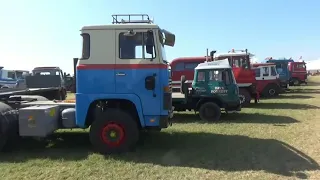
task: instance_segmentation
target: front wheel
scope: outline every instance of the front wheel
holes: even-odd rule
[[[202,120],[209,121],[209,122],[214,121],[218,121],[220,119],[221,113],[220,107],[215,103],[213,102],[207,102],[203,104],[202,104],[199,109],[199,115]]]
[[[136,145],[139,139],[139,130],[137,124],[131,116],[127,113],[121,110],[114,109],[110,109],[98,115],[92,124],[90,128],[89,137],[90,135],[90,141],[97,151],[103,154],[116,153],[120,153],[127,152],[133,149]]]
[[[271,97],[278,96],[279,94],[280,89],[277,85],[273,84],[271,84],[267,85],[264,89],[262,93],[263,95],[263,96],[267,97]]]
[[[293,80],[293,85],[296,86],[300,86],[301,83],[300,80],[296,79]]]
[[[239,90],[239,94],[240,102],[242,106],[243,107],[248,106],[250,104],[251,100],[251,96],[249,92],[247,92],[249,91],[243,88],[240,88]]]

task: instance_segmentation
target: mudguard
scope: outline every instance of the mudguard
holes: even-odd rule
[[[77,93],[76,96],[76,125],[81,128],[86,128],[86,124],[85,123],[88,110],[89,110],[90,104],[96,100],[103,99],[119,99],[128,100],[132,102],[136,107],[140,122],[141,126],[141,127],[145,127],[145,123],[143,114],[141,101],[139,97],[137,95],[133,94],[83,94]]]

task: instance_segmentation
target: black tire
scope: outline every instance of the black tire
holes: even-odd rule
[[[279,86],[278,86],[275,84],[270,84],[266,86],[262,92],[262,95],[265,97],[274,97],[279,95],[280,90]]]
[[[127,152],[134,149],[139,139],[139,129],[137,124],[133,118],[129,114],[124,111],[117,109],[109,109],[96,115],[95,119],[90,128],[89,137],[90,135],[90,140],[95,149],[99,152],[103,154],[116,153],[120,153]],[[112,138],[111,139],[111,134],[116,136],[120,136],[118,140],[118,143],[110,142]],[[109,136],[106,134],[109,133]]]
[[[213,102],[206,102],[201,105],[199,109],[199,115],[201,119],[209,122],[216,121],[218,121],[220,119],[221,113],[220,107],[215,103]]]
[[[180,84],[180,92],[183,94],[185,94],[184,89],[186,88],[184,88],[186,80],[186,78],[183,74],[181,77]]]
[[[62,91],[57,91],[59,92],[56,92],[54,99],[55,100],[64,100],[63,96],[64,96]]]
[[[293,86],[300,86],[301,85],[301,81],[300,80],[295,78],[294,80],[293,78]]]
[[[240,102],[243,108],[244,107],[245,107],[249,105],[251,101],[251,96],[249,92],[247,92],[249,91],[243,88],[240,88],[239,90],[239,94]]]
[[[17,141],[19,137],[18,115],[18,111],[17,110],[13,110],[10,106],[1,102],[0,103],[0,151],[10,151],[17,143],[18,145]]]

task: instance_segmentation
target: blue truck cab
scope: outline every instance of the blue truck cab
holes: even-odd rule
[[[76,83],[76,91],[75,100],[60,100],[49,101],[46,97],[23,94],[19,90],[16,97],[4,90],[0,91],[1,100],[6,99],[0,103],[0,111],[4,116],[0,117],[1,130],[0,143],[0,151],[12,143],[16,143],[15,137],[18,131],[20,137],[46,137],[59,129],[90,128],[89,133],[90,142],[97,151],[104,154],[126,152],[134,148],[144,131],[153,130],[158,131],[171,125],[171,119],[173,115],[171,78],[165,55],[164,45],[174,46],[176,36],[154,24],[147,15],[113,15],[113,25],[86,26],[81,29],[82,43],[82,58],[74,58],[74,67]],[[30,80],[46,81],[54,80],[56,76],[29,76]],[[16,116],[11,111],[15,111],[20,116]],[[141,19],[132,20],[137,17]],[[5,119],[10,119],[10,122]]]
[[[86,26],[81,29],[81,35],[83,40],[82,49],[82,56],[77,63],[76,72],[76,123],[78,127],[84,128],[91,125],[90,132],[90,138],[92,143],[100,152],[119,151],[127,149],[137,142],[139,136],[139,132],[143,130],[159,130],[162,128],[166,128],[171,124],[170,120],[173,116],[172,103],[172,90],[171,83],[164,46],[174,46],[175,40],[175,35],[161,28],[150,20],[148,15],[143,14],[141,15],[113,15],[113,20],[112,25],[92,26]],[[127,18],[126,20],[119,18]],[[135,18],[139,20],[131,20]]]
[[[295,62],[291,59],[272,59],[272,57],[269,57],[266,62],[268,63],[272,63],[276,64],[276,67],[277,71],[279,74],[280,83],[281,87],[286,88],[288,88],[290,79],[291,79],[291,73],[288,68],[288,63],[291,62]]]
[[[0,88],[15,88],[17,85],[17,80],[16,75],[14,71],[3,69],[5,68],[1,66],[0,69]]]

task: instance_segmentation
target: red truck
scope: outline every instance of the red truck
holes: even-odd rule
[[[307,76],[306,63],[304,62],[289,62],[288,65],[289,72],[291,73],[291,77],[289,81],[289,85],[292,86],[298,86],[303,83],[307,84]]]
[[[256,85],[255,72],[251,68],[250,62],[250,58],[254,55],[247,52],[247,50],[242,50],[238,51],[232,50],[227,53],[219,54],[215,54],[212,52],[210,52],[214,54],[214,61],[228,59],[231,66],[238,85],[240,90],[239,94],[242,105],[245,106],[250,103],[252,98],[254,98],[256,104],[259,98],[259,94],[256,89]],[[175,59],[170,63],[172,75],[172,82],[174,91],[180,91],[180,79],[183,74],[189,83],[191,83],[193,79],[194,75],[194,69],[198,64],[210,59],[210,57],[203,56],[205,57],[183,57]]]
[[[279,95],[282,91],[282,89],[280,85],[279,75],[277,72],[276,68],[276,64],[272,63],[254,63],[251,68],[255,70],[255,75],[257,83],[257,90],[261,96],[267,97],[271,97]]]

